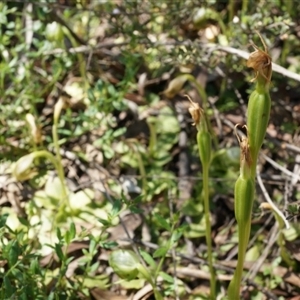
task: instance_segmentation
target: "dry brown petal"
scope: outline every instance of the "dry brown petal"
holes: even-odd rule
[[[236,124],[235,127],[235,133],[237,138],[240,145],[240,150],[241,152],[240,157],[240,161],[241,165],[246,162],[249,167],[252,163],[252,160],[250,150],[248,137],[243,136],[241,139],[236,130],[240,124]],[[247,131],[247,128],[244,124],[243,128],[246,128]]]
[[[271,78],[272,69],[271,58],[268,53],[266,45],[261,35],[257,32],[261,40],[264,47],[264,50],[259,49],[256,45],[252,44],[253,48],[254,47],[255,51],[251,53],[247,62],[247,67],[253,68],[256,74],[256,76],[251,80],[252,82],[256,80],[259,74],[260,74],[268,81],[266,82],[270,82]]]
[[[192,125],[198,125],[200,122],[201,116],[203,115],[203,111],[200,107],[198,103],[192,101],[190,97],[187,94],[186,96],[189,100],[191,103],[191,105],[188,110],[189,110],[190,113],[194,122]]]

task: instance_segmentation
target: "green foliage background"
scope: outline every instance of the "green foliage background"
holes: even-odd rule
[[[239,170],[239,155],[232,129],[235,121],[245,123],[245,104],[253,87],[249,80],[254,76],[240,56],[224,51],[226,47],[247,51],[251,42],[260,43],[255,29],[264,36],[274,62],[295,73],[300,71],[299,19],[300,5],[297,1],[250,1],[97,1],[80,0],[76,1],[1,1],[0,6],[0,148],[2,194],[13,193],[13,197],[1,199],[0,238],[0,299],[98,299],[94,289],[116,291],[115,278],[108,268],[108,259],[103,259],[99,254],[121,247],[119,240],[110,237],[109,232],[119,224],[126,214],[141,214],[143,221],[132,230],[151,274],[163,277],[162,292],[166,299],[206,299],[204,293],[192,289],[202,283],[188,276],[176,279],[168,267],[176,260],[168,251],[176,250],[179,268],[188,264],[180,255],[188,253],[187,244],[196,249],[190,256],[198,254],[205,259],[204,242],[205,229],[203,216],[201,170],[197,155],[194,129],[187,108],[185,94],[193,95],[202,104],[208,101],[208,111],[214,133],[214,155],[210,169],[213,229],[215,246],[214,257],[221,261],[232,252],[237,237],[232,222],[234,217],[232,203],[233,186]],[[296,144],[299,131],[299,83],[274,71],[271,89],[272,99],[271,126],[276,134],[269,134],[264,145],[267,154],[287,169],[293,171],[295,156],[283,149],[277,150],[283,143]],[[45,149],[56,155],[52,132],[54,107],[59,99],[63,99],[65,105],[59,119],[58,129],[59,143],[69,196],[70,209],[62,210],[61,185],[54,172],[55,168],[45,158],[36,159],[30,170],[30,178],[20,184],[12,175],[17,161],[26,154]],[[298,262],[292,255],[284,256],[285,244],[298,242],[299,226],[293,224],[292,229],[279,238],[266,258],[267,266],[252,279],[259,287],[249,293],[249,299],[260,299],[265,292],[260,286],[273,293],[285,281],[266,269],[279,266],[290,267],[295,272],[299,269]],[[283,185],[284,180],[281,176],[274,185],[269,184],[268,191],[279,206],[285,206],[292,219],[298,212],[299,186],[293,185],[287,202]],[[274,219],[258,221],[264,231],[253,225],[252,235],[257,237],[250,247],[247,256],[256,261],[263,251],[268,232],[274,226]],[[120,289],[131,291],[140,289],[145,282],[141,278],[133,282],[120,284]],[[26,118],[27,113],[33,116],[41,138],[37,143]],[[188,174],[180,174],[181,153],[185,154]],[[262,172],[270,179],[277,172],[264,163]],[[228,282],[219,281],[219,295],[223,296]],[[292,284],[290,296],[300,294],[299,288]],[[80,260],[71,273],[70,266],[76,258]],[[72,249],[76,243],[82,243],[79,253]],[[217,273],[232,272],[232,269],[220,268]],[[186,133],[187,141],[182,145],[181,133]],[[259,219],[260,212],[257,204],[254,219]],[[145,241],[155,243],[159,249],[151,248]],[[181,187],[185,179],[190,184],[189,188]],[[144,238],[145,227],[148,232],[148,240]],[[257,203],[264,199],[259,194]]]

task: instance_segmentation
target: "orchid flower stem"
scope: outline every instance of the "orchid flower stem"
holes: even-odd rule
[[[58,132],[58,123],[62,108],[63,108],[63,100],[59,99],[55,106],[54,110],[54,114],[52,130],[52,135],[55,152],[56,160],[56,169],[61,183],[62,191],[62,195],[63,203],[62,207],[66,207],[64,206],[70,207],[68,192],[66,186],[66,182],[64,172],[64,170],[61,162],[62,158],[61,158],[59,141]]]
[[[189,111],[194,121],[194,125],[196,126],[197,130],[197,143],[200,161],[202,165],[202,172],[203,178],[202,180],[203,186],[201,198],[204,202],[204,214],[206,229],[206,236],[207,252],[208,262],[210,274],[210,299],[215,300],[216,298],[216,278],[215,271],[213,265],[213,253],[211,231],[210,213],[209,192],[209,170],[211,161],[212,151],[212,139],[211,134],[209,128],[209,124],[204,110],[200,108],[199,104],[194,102],[187,96],[191,103]]]
[[[272,71],[272,66],[271,59],[267,52],[267,48],[261,36],[259,35],[264,46],[264,51],[253,45],[255,51],[251,53],[247,62],[247,66],[254,69],[256,76],[252,81],[257,81],[255,89],[251,94],[249,100],[247,114],[247,137],[240,139],[237,134],[240,145],[241,156],[240,159],[240,174],[235,186],[235,215],[238,227],[238,236],[239,240],[238,247],[238,260],[236,269],[232,280],[229,285],[228,292],[228,300],[236,300],[240,299],[240,288],[242,277],[244,261],[249,240],[251,228],[251,220],[252,208],[254,200],[255,190],[255,181],[257,162],[259,152],[263,143],[269,121],[271,105],[271,99],[269,93],[269,89]]]
[[[207,166],[203,167],[203,189],[204,207],[205,221],[206,235],[206,239],[208,258],[208,262],[210,273],[210,298],[212,299],[216,299],[216,280],[215,271],[213,265],[213,251],[212,247],[211,228],[210,214],[209,195],[209,188],[208,184],[209,180],[209,169]]]
[[[211,232],[210,210],[209,197],[209,172],[211,152],[211,134],[203,128],[198,131],[197,140],[198,147],[199,151],[199,155],[202,165],[203,187],[204,210],[205,220],[207,252],[208,258],[208,262],[210,273],[210,299],[216,299],[216,280],[215,271],[213,265],[213,254]]]

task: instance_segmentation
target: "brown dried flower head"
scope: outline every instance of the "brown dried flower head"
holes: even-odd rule
[[[255,45],[251,44],[254,47],[255,51],[251,53],[247,62],[247,67],[253,68],[256,74],[256,76],[250,81],[255,81],[258,77],[260,75],[267,80],[267,84],[271,81],[272,67],[272,62],[271,58],[268,53],[266,44],[265,43],[261,35],[257,32],[259,36],[264,47],[264,50],[262,50]]]
[[[194,122],[192,125],[196,126],[199,125],[201,118],[203,115],[203,111],[200,107],[198,103],[192,101],[190,97],[187,95],[185,95],[189,100],[191,103],[191,105],[188,110],[189,110],[190,113]]]
[[[248,137],[244,136],[241,139],[237,132],[237,127],[241,125],[240,124],[236,124],[235,127],[235,134],[237,138],[240,145],[240,152],[241,150],[240,157],[240,162],[242,166],[245,162],[249,167],[252,163],[252,160],[250,150]],[[245,125],[241,128],[245,128],[247,131],[247,126]]]

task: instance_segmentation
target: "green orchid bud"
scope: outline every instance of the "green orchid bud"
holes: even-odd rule
[[[120,250],[113,251],[110,256],[109,259],[109,263],[110,265],[118,276],[123,279],[130,280],[134,279],[138,276],[140,267],[141,267],[138,256],[132,251],[131,250],[127,250],[119,249]]]
[[[36,173],[32,170],[32,166],[35,156],[31,153],[20,158],[16,163],[13,170],[13,176],[19,181],[24,181],[29,179],[33,177]]]
[[[35,159],[40,158],[45,158],[50,160],[57,169],[57,162],[54,156],[49,152],[45,150],[41,150],[39,151],[35,151],[31,153],[20,158],[15,164],[14,168],[12,172],[14,177],[18,180],[20,181],[24,181],[30,179],[38,173],[33,169],[32,165],[33,165]]]
[[[56,123],[58,123],[59,117],[63,108],[65,107],[65,102],[63,98],[64,97],[60,97],[54,107],[54,112],[53,116],[55,124]]]
[[[28,124],[30,129],[30,133],[33,141],[36,145],[37,144],[41,143],[42,139],[41,131],[39,127],[37,125],[35,121],[35,119],[33,115],[31,114],[26,114],[26,120]]]
[[[51,42],[58,42],[62,40],[63,36],[63,32],[62,27],[59,23],[55,22],[54,22],[47,24],[45,31],[46,38]]]

